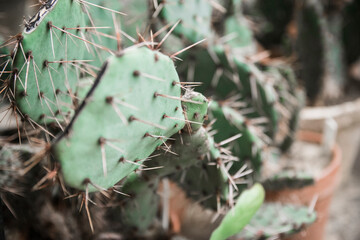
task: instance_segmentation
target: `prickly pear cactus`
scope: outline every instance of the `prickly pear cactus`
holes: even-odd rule
[[[79,28],[85,26],[86,15],[82,9],[82,4],[77,1],[67,0],[53,0],[44,4],[36,15],[27,24],[23,33],[17,36],[18,42],[14,50],[13,69],[13,73],[12,94],[18,107],[24,116],[42,124],[46,123],[55,122],[59,124],[66,119],[69,112],[72,112],[72,102],[75,100],[74,91],[85,52],[87,43],[81,34],[84,30]]]
[[[118,216],[114,216],[118,219],[120,215],[120,220],[128,231],[132,231],[138,235],[140,235],[146,231],[153,222],[156,216],[157,212],[157,207],[159,204],[159,197],[157,194],[157,190],[159,182],[159,178],[154,178],[148,179],[140,176],[136,174],[131,174],[126,180],[122,189],[122,191],[126,192],[129,196],[122,197],[120,211]]]
[[[184,101],[182,105],[184,113],[192,131],[197,131],[202,125],[204,121],[207,117],[208,103],[207,99],[201,94],[193,91],[187,91],[183,97],[184,99],[188,99],[190,101]],[[189,129],[184,129],[187,130],[191,130]]]
[[[92,59],[91,65],[100,67],[103,63],[111,54],[107,49],[114,51],[118,51],[118,48],[128,47],[134,44],[138,41],[138,34],[143,35],[148,24],[147,22],[148,17],[146,13],[148,9],[149,4],[147,0],[132,0],[118,1],[96,0],[88,0],[89,4],[85,4],[85,11],[89,16],[86,23],[89,27],[85,33],[85,37],[98,45],[103,47],[103,49],[99,49],[93,45],[88,46],[89,50],[86,54],[86,59]]]
[[[306,172],[297,172],[293,170],[282,170],[282,171],[278,173],[273,176],[269,177],[264,181],[262,183],[265,188],[269,190],[279,190],[287,188],[295,189],[300,188],[307,186],[312,185],[315,181],[314,177],[310,174]]]
[[[186,192],[188,197],[196,201],[199,201],[200,204],[206,208],[214,210],[219,210],[221,206],[226,205],[233,200],[231,195],[229,195],[228,177],[226,174],[225,169],[219,168],[213,160],[210,165],[205,162],[193,166],[183,172],[175,174],[171,179],[176,182]]]
[[[146,164],[150,167],[155,167],[162,166],[162,168],[155,170],[151,171],[146,174],[162,177],[166,176],[173,173],[181,173],[185,172],[190,167],[194,165],[199,165],[206,156],[207,154],[211,154],[212,156],[216,158],[220,156],[220,152],[214,145],[213,141],[204,127],[199,129],[199,130],[191,134],[185,133],[178,134],[173,136],[169,143],[166,143],[171,151],[162,155],[153,158]],[[154,156],[158,155],[155,151]]]
[[[214,35],[211,24],[212,11],[212,7],[209,1],[205,0],[184,1],[182,0],[167,0],[165,1],[161,1],[161,4],[163,4],[160,14],[160,18],[165,20],[166,24],[174,24],[179,22],[178,26],[174,29],[174,33],[180,36],[185,40],[191,43],[195,43],[204,39],[211,39]]]
[[[267,127],[266,134],[272,138],[278,130],[279,113],[275,104],[278,100],[278,96],[271,81],[270,82],[258,67],[241,57],[233,53],[234,49],[224,45],[218,45],[205,48],[200,48],[182,56],[185,60],[179,65],[179,70],[190,82],[197,81],[203,83],[197,90],[204,93],[207,96],[211,96],[218,100],[222,100],[226,98],[236,97],[239,104],[253,109],[252,113],[247,115],[252,118],[263,117],[268,120],[262,124]]]
[[[223,98],[233,95],[240,89],[240,82],[231,74],[227,74],[233,72],[229,57],[231,56],[225,46],[217,45],[206,48],[199,47],[188,53],[185,52],[181,57],[185,60],[179,64],[179,72],[185,76],[186,76],[187,80],[191,82],[197,81],[203,83],[196,89],[205,94],[205,96],[211,96],[215,94],[214,97]]]
[[[226,214],[219,227],[215,230],[211,236],[210,240],[225,240],[241,231],[249,222],[256,213],[262,204],[264,200],[265,196],[265,192],[260,184],[255,184],[252,188],[243,192],[237,200],[236,205]]]
[[[207,208],[216,209],[220,206],[220,204],[233,201],[232,195],[229,195],[228,185],[229,177],[227,170],[222,162],[222,153],[214,141],[205,128],[200,128],[198,131],[190,135],[182,134],[180,139],[177,140],[171,149],[178,155],[166,157],[162,162],[169,169],[167,173],[172,173],[171,178],[174,181],[183,189],[184,189],[188,196],[196,201],[201,201],[201,204]]]
[[[148,0],[126,0],[120,2],[121,8],[123,12],[127,14],[127,16],[122,18],[124,19],[121,22],[121,27],[122,31],[126,33],[130,37],[123,37],[125,46],[129,46],[129,45],[133,44],[132,39],[139,40],[139,35],[144,36],[150,34],[145,32],[148,30],[150,22],[148,21],[149,17],[149,5],[153,3]]]
[[[234,174],[240,169],[244,163],[248,161],[251,165],[254,170],[259,173],[262,165],[262,149],[264,145],[263,141],[258,137],[256,130],[253,126],[247,124],[246,120],[240,113],[229,107],[225,106],[220,106],[217,102],[212,102],[209,109],[210,110],[210,114],[213,118],[217,119],[213,126],[214,129],[223,129],[214,136],[216,142],[220,142],[230,138],[238,134],[241,134],[241,137],[232,142],[232,147],[234,155],[238,157],[243,162],[235,162],[232,167],[230,171]]]
[[[64,133],[54,144],[53,151],[57,158],[61,162],[63,174],[68,185],[80,189],[85,189],[84,180],[89,180],[94,184],[107,188],[111,186],[139,167],[142,163],[162,142],[161,138],[167,138],[182,129],[185,124],[185,118],[182,112],[181,101],[181,88],[178,77],[171,59],[160,53],[144,47],[140,48],[135,47],[126,50],[119,56],[110,58],[104,65],[97,78],[92,88]],[[96,188],[89,186],[92,191]]]
[[[311,224],[315,221],[317,217],[315,212],[308,209],[308,207],[294,206],[288,204],[284,205],[277,203],[264,203],[249,224],[237,237],[244,240],[251,239],[265,239],[279,237],[284,237],[289,236],[303,229],[307,226]]]
[[[248,55],[256,53],[256,45],[254,40],[253,33],[249,25],[250,25],[248,21],[243,14],[242,0],[233,0],[221,5],[226,6],[227,12],[225,18],[223,18],[223,32],[219,35],[223,37],[223,42],[229,45],[239,54],[244,55]]]
[[[225,30],[224,35],[230,38],[226,43],[233,47],[238,48],[244,49],[247,48],[246,52],[254,52],[255,47],[253,43],[253,38],[252,33],[246,24],[243,17],[242,16],[238,16],[234,16],[228,17],[225,22]]]
[[[341,39],[342,37],[342,29],[344,25],[340,9],[330,12],[325,3],[306,0],[298,9],[299,16],[297,19],[297,27],[299,31],[299,36],[303,36],[297,40],[297,45],[300,61],[303,66],[300,74],[305,84],[307,96],[310,104],[316,104],[318,100],[320,104],[327,104],[333,102],[342,95],[341,89],[344,89],[345,83],[343,57],[343,51]]]

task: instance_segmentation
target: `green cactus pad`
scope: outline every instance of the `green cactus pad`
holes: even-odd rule
[[[237,94],[240,89],[240,83],[235,80],[231,74],[226,74],[234,72],[229,62],[228,53],[225,46],[218,45],[207,48],[197,48],[191,52],[185,53],[180,57],[185,60],[179,64],[179,72],[185,76],[186,76],[188,81],[202,82],[202,85],[196,88],[196,90],[205,94],[205,96],[212,96],[216,98],[225,98]],[[193,72],[193,76],[189,74]]]
[[[278,112],[278,125],[283,127],[282,131],[279,131],[274,138],[276,142],[275,141],[275,145],[278,145],[283,152],[287,151],[289,149],[295,138],[295,131],[296,133],[301,108],[305,105],[305,94],[299,87],[297,83],[295,75],[291,67],[284,63],[280,62],[279,64],[273,65],[263,66],[264,74],[268,78],[273,79],[274,83],[273,84],[277,94],[278,98],[276,101],[276,108],[284,110]],[[286,130],[283,128],[286,127]]]
[[[215,146],[213,139],[209,135],[205,128],[200,128],[199,130],[191,134],[185,133],[174,135],[167,145],[170,145],[172,153],[166,153],[156,157],[152,158],[147,165],[150,167],[157,167],[162,166],[163,168],[151,171],[145,174],[154,175],[159,177],[163,177],[175,173],[181,173],[186,170],[190,167],[194,165],[201,165],[203,161],[207,154],[210,154],[211,158],[214,159],[218,158],[220,154],[219,150]],[[158,155],[155,151],[155,156]]]
[[[90,3],[100,6],[88,5],[87,10],[90,17],[87,22],[87,26],[99,27],[95,29],[89,29],[86,36],[94,42],[109,49],[116,51],[118,43],[116,37],[117,31],[121,31],[125,34],[120,33],[120,47],[128,47],[134,44],[129,38],[136,41],[138,37],[136,33],[143,34],[147,25],[147,19],[148,17],[146,13],[148,9],[148,0],[126,0],[122,1],[94,0],[89,0]],[[93,46],[88,46],[92,49],[87,54],[87,58],[96,60],[90,64],[97,66],[101,66],[106,59],[110,55],[108,51],[100,51]],[[118,25],[119,29],[115,29],[113,16],[114,16]]]
[[[250,222],[238,236],[237,235],[238,239],[248,240],[253,239],[266,239],[276,237],[285,237],[300,231],[305,227],[311,224],[315,221],[317,217],[315,211],[309,211],[308,207],[294,206],[288,204],[284,205],[277,203],[265,203],[259,210]]]
[[[194,200],[199,202],[203,207],[211,209],[216,211],[219,204],[227,203],[227,200],[229,200],[228,189],[228,179],[226,173],[221,169],[217,166],[215,160],[212,160],[212,165],[209,165],[206,161],[201,164],[196,165],[189,168],[183,172],[175,175],[171,178],[187,193],[187,196]],[[218,196],[220,201],[218,203]]]
[[[188,196],[196,201],[201,200],[201,204],[204,206],[215,210],[217,207],[217,197],[220,197],[222,203],[227,201],[229,197],[228,192],[228,176],[224,168],[220,168],[217,161],[221,158],[221,154],[213,139],[204,128],[200,128],[198,131],[190,135],[188,133],[178,137],[172,149],[178,156],[173,156],[169,155],[165,158],[163,157],[158,163],[165,167],[158,170],[158,175],[173,174],[171,177],[180,187],[184,189]]]
[[[243,73],[243,77],[239,74],[239,80],[240,78],[242,88],[241,93],[245,98],[245,100],[250,101],[252,106],[256,111],[251,117],[265,116],[268,120],[268,129],[267,133],[270,137],[274,137],[275,133],[277,132],[278,128],[279,113],[275,107],[275,103],[278,101],[278,97],[271,79],[267,78],[256,66],[248,63],[239,57],[235,57],[233,61],[235,66],[238,73]]]
[[[209,39],[213,38],[214,34],[212,30],[211,25],[212,8],[210,3],[206,0],[195,0],[191,1],[175,0],[167,0],[163,2],[164,6],[160,13],[160,17],[164,19],[167,23],[174,24],[180,20],[182,21],[179,24],[174,30],[174,34],[180,35],[184,38],[189,42],[194,43],[204,39]]]
[[[186,76],[188,81],[197,81],[203,84],[196,89],[206,95],[204,96],[211,96],[215,99],[220,99],[229,98],[237,95],[241,95],[240,101],[250,107],[255,111],[247,117],[251,118],[264,117],[268,119],[268,123],[264,123],[268,129],[266,132],[270,137],[274,136],[278,129],[279,114],[275,104],[278,100],[278,96],[271,81],[267,81],[266,76],[254,65],[249,63],[232,52],[236,51],[228,46],[217,45],[206,48],[199,48],[191,53],[180,56],[185,60],[179,66],[179,71],[182,75]]]
[[[231,16],[226,19],[225,24],[225,30],[224,35],[229,37],[231,40],[225,42],[234,48],[249,48],[249,52],[255,52],[255,48],[254,41],[252,33],[250,29],[246,24],[246,20],[242,17],[240,18],[236,16]]]
[[[86,25],[90,27],[86,32],[86,38],[97,44],[107,48],[115,51],[117,48],[117,43],[115,29],[114,25],[113,14],[118,21],[122,22],[123,16],[119,17],[119,14],[110,12],[110,11],[103,8],[111,9],[113,11],[121,11],[119,1],[92,0],[88,0],[86,1],[94,5],[86,5],[86,10],[90,17],[87,20]],[[88,45],[89,50],[85,54],[86,59],[93,59],[90,65],[101,67],[104,62],[111,54],[107,51],[103,51],[95,47],[96,46]],[[95,5],[96,5],[101,7],[96,7]]]
[[[282,171],[275,175],[266,179],[263,183],[264,187],[268,190],[279,190],[287,188],[291,188],[293,189],[300,188],[311,185],[313,184],[315,180],[313,176],[312,175],[305,172],[297,172],[290,170],[282,170]]]
[[[157,147],[163,143],[159,135],[166,139],[184,127],[185,121],[181,106],[181,89],[175,68],[170,58],[158,52],[143,47],[127,49],[121,56],[111,57],[105,64],[99,74],[96,82],[63,135],[56,141],[53,147],[53,151],[61,164],[65,180],[68,185],[80,189],[85,189],[84,180],[88,179],[93,183],[102,187],[108,188],[135,170]],[[96,190],[91,185],[90,190]]]
[[[188,120],[190,121],[191,130],[196,131],[201,127],[204,121],[207,117],[208,102],[206,98],[201,94],[196,92],[191,91],[187,91],[183,97],[185,99],[191,100],[187,102],[184,102],[182,106],[187,119]]]
[[[144,233],[150,226],[153,222],[156,217],[157,210],[158,210],[157,206],[159,205],[159,197],[157,193],[157,190],[159,182],[159,178],[145,179],[135,174],[131,174],[126,180],[122,189],[123,192],[130,195],[130,197],[123,197],[122,204],[120,208],[119,216],[115,216],[120,220],[123,225],[127,230],[134,231],[138,234]],[[117,209],[113,214],[117,214],[118,213]]]
[[[121,23],[122,30],[129,35],[135,39],[138,39],[138,34],[146,35],[145,30],[147,30],[149,23],[148,19],[149,17],[147,13],[150,4],[148,0],[127,0],[119,2],[122,7],[122,11],[126,13],[127,15]],[[125,37],[123,37],[124,42],[125,46],[127,46],[132,43]]]
[[[82,6],[78,1],[66,0],[46,2],[38,13],[30,21],[22,34],[18,36],[19,42],[14,59],[13,70],[14,88],[16,103],[23,114],[40,123],[61,122],[72,108],[73,95],[79,73],[80,61],[85,60],[83,57],[86,50],[86,43],[76,37],[81,37],[81,30],[69,29],[70,28],[84,27],[86,16],[82,10]]]
[[[300,112],[303,106],[305,106],[305,94],[303,91],[299,90],[297,91],[296,91],[294,99],[297,101],[292,104],[288,104],[292,106],[290,107],[289,107],[291,115],[290,118],[287,119],[288,125],[287,124],[288,130],[285,137],[281,139],[281,141],[279,144],[280,149],[284,152],[288,151],[295,140],[296,131],[297,131],[300,118]]]
[[[234,175],[243,165],[245,161],[250,161],[253,170],[259,173],[261,168],[262,162],[262,153],[263,143],[257,135],[255,131],[251,126],[247,126],[245,118],[239,113],[235,110],[229,107],[224,106],[220,106],[217,102],[212,102],[209,107],[209,112],[212,118],[217,120],[212,127],[219,132],[214,136],[215,142],[221,142],[240,133],[243,135],[236,140],[232,142],[232,151],[234,156],[239,157],[240,161],[234,163],[230,171]]]
[[[220,225],[212,234],[210,240],[224,240],[231,236],[236,234],[242,230],[249,222],[253,217],[256,213],[262,204],[264,200],[265,196],[265,192],[263,188],[260,184],[255,184],[252,188],[243,192],[238,199],[235,206],[226,214]]]

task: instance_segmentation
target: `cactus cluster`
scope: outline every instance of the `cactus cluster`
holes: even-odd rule
[[[37,171],[34,167],[38,164],[46,170],[46,176],[34,178],[35,187],[53,181],[46,197],[52,198],[80,196],[80,208],[85,207],[90,226],[98,235],[103,231],[118,231],[92,221],[91,212],[99,212],[88,205],[96,198],[105,206],[110,206],[112,210],[104,214],[104,221],[118,220],[125,235],[145,236],[155,223],[160,205],[157,189],[160,181],[165,178],[171,179],[185,191],[188,197],[217,212],[223,221],[210,239],[224,239],[241,231],[258,209],[264,199],[263,188],[257,184],[250,191],[242,191],[260,180],[271,147],[287,150],[294,136],[301,99],[291,68],[284,64],[274,65],[261,63],[244,54],[255,54],[255,42],[241,12],[241,1],[235,0],[216,1],[198,0],[194,1],[174,0],[161,1],[49,0],[44,2],[38,12],[26,25],[24,32],[10,39],[15,46],[11,53],[3,56],[1,65],[5,70],[10,66],[9,75],[1,75],[5,95],[18,125],[17,139],[42,146],[42,150],[34,154],[25,164],[22,174]],[[12,155],[3,146],[0,161],[6,165]],[[1,188],[9,178],[0,174]]]

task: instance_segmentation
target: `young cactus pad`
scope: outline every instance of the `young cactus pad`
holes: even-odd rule
[[[208,102],[206,98],[200,93],[199,93],[192,91],[187,91],[184,96],[184,98],[190,100],[183,103],[183,108],[187,119],[190,123],[191,130],[196,131],[201,127],[204,121],[207,117]]]
[[[86,50],[86,42],[81,39],[81,30],[73,29],[85,26],[86,14],[83,12],[81,4],[77,1],[67,0],[53,0],[44,4],[39,11],[30,21],[26,26],[24,32],[18,36],[18,43],[14,50],[13,77],[14,83],[10,85],[14,87],[13,92],[15,96],[17,106],[23,114],[42,124],[56,121],[61,122],[71,108],[73,97],[74,88],[78,80],[79,70],[78,70]]]
[[[54,144],[53,151],[61,164],[64,177],[67,184],[78,189],[85,189],[90,180],[89,190],[96,190],[91,186],[95,184],[104,188],[110,187],[136,169],[157,147],[163,143],[161,136],[166,139],[184,127],[185,121],[181,105],[181,87],[172,59],[156,51],[151,50],[145,47],[134,47],[126,50],[118,56],[111,57],[104,65],[97,78],[93,87],[64,133]]]
[[[238,199],[235,206],[228,212],[217,229],[212,233],[210,240],[224,240],[233,235],[238,233],[247,225],[263,203],[265,196],[265,192],[260,184],[255,184],[252,188],[243,192]]]

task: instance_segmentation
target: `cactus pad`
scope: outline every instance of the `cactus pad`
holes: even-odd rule
[[[250,49],[245,52],[254,52],[255,50],[255,46],[253,43],[253,38],[252,33],[249,27],[247,26],[246,21],[243,17],[231,16],[226,19],[225,24],[225,30],[224,35],[229,37],[231,40],[227,41],[227,45],[228,44],[236,49],[237,48],[248,48]]]
[[[220,225],[213,233],[210,240],[224,240],[231,236],[236,234],[242,230],[246,224],[250,223],[249,222],[258,210],[262,204],[264,200],[265,196],[265,192],[260,184],[255,184],[252,188],[243,192],[238,199],[235,206],[226,214]]]
[[[175,0],[167,0],[163,2],[164,6],[160,13],[160,17],[164,19],[167,23],[174,24],[180,20],[181,20],[178,26],[174,29],[174,33],[180,35],[188,41],[194,43],[204,39],[212,38],[214,34],[212,30],[211,25],[212,8],[210,2],[206,0],[195,0],[191,1]]]
[[[200,128],[198,131],[190,135],[182,134],[183,143],[178,140],[173,147],[178,156],[172,156],[162,160],[163,165],[165,166],[163,171],[169,169],[167,173],[174,173],[171,178],[182,188],[183,188],[188,195],[190,197],[196,201],[201,201],[202,205],[213,209],[217,209],[218,200],[225,202],[229,200],[228,189],[228,176],[225,168],[219,166],[221,159],[221,153],[215,144],[213,139],[204,128]]]
[[[171,146],[171,151],[174,153],[168,153],[153,158],[149,161],[148,166],[153,167],[164,166],[162,168],[148,172],[149,175],[156,175],[160,177],[163,177],[173,173],[181,173],[186,172],[188,168],[194,165],[198,165],[202,162],[201,160],[205,158],[206,154],[210,154],[212,158],[216,158],[220,156],[219,150],[215,148],[213,141],[204,128],[200,128],[199,130],[194,133],[190,134],[186,133],[178,134],[173,136],[174,141],[170,141],[167,144]],[[155,152],[155,156],[157,155]]]
[[[157,193],[157,190],[159,182],[158,178],[145,179],[140,176],[135,174],[131,174],[127,179],[122,189],[125,192],[131,196],[129,197],[124,197],[122,204],[120,208],[120,214],[121,218],[120,220],[127,229],[128,230],[135,230],[137,234],[145,232],[153,222],[156,216],[157,211],[157,207],[159,204],[159,197]]]
[[[259,172],[261,168],[262,162],[262,151],[263,143],[257,135],[255,129],[251,126],[246,125],[246,119],[238,112],[230,107],[222,106],[215,102],[212,102],[209,108],[211,116],[216,120],[213,126],[214,129],[219,129],[218,133],[214,137],[216,142],[220,142],[240,133],[243,135],[232,143],[232,149],[234,156],[238,157],[243,161],[250,161],[252,167],[255,171]],[[230,171],[234,174],[241,168],[244,162],[235,162]]]
[[[312,175],[305,172],[296,172],[293,170],[283,170],[273,176],[268,178],[264,181],[263,182],[264,187],[268,190],[280,190],[286,188],[293,188],[291,189],[301,188],[313,184],[315,180],[313,176]]]
[[[83,182],[87,179],[100,186],[108,188],[135,170],[162,142],[161,137],[167,138],[183,128],[185,121],[181,106],[181,89],[175,68],[170,58],[158,52],[143,47],[128,49],[118,57],[111,57],[105,64],[99,74],[95,83],[63,135],[54,144],[53,151],[62,165],[62,170],[66,181],[70,186],[80,189],[86,188]]]
[[[263,239],[288,236],[295,233],[300,231],[306,226],[312,224],[316,219],[316,213],[310,210],[306,207],[294,206],[288,204],[284,205],[277,203],[265,203],[259,210],[246,228],[239,234],[238,239],[245,239],[243,240],[252,239]]]
[[[201,94],[196,92],[191,91],[187,91],[183,97],[185,99],[191,100],[187,102],[184,102],[182,107],[183,107],[186,117],[190,124],[192,130],[197,131],[202,125],[204,121],[207,117],[208,102],[206,98]]]
[[[82,5],[77,1],[67,0],[55,1],[49,1],[42,6],[40,10],[30,21],[27,25],[22,35],[18,35],[18,43],[15,49],[16,54],[14,58],[13,71],[14,90],[16,103],[23,114],[40,123],[59,122],[63,121],[71,107],[74,96],[73,96],[79,73],[79,69],[86,49],[86,45],[85,41],[79,39],[83,30],[73,28],[84,27],[86,16],[82,9]]]
[[[89,0],[90,3],[100,6],[99,8],[93,5],[87,5],[87,11],[90,17],[87,22],[88,27],[89,26],[95,27],[95,29],[88,29],[86,36],[94,42],[107,48],[115,51],[119,47],[125,46],[126,47],[133,45],[137,39],[137,33],[142,34],[144,33],[148,18],[147,14],[143,14],[148,10],[148,0],[125,0],[121,1],[95,0]],[[100,51],[93,46],[88,46],[91,50],[87,54],[87,58],[96,60],[91,65],[100,66],[106,59],[110,55],[108,51]],[[118,44],[117,33],[120,33],[120,41]],[[120,42],[121,46],[117,46]],[[115,26],[116,23],[119,26]]]

